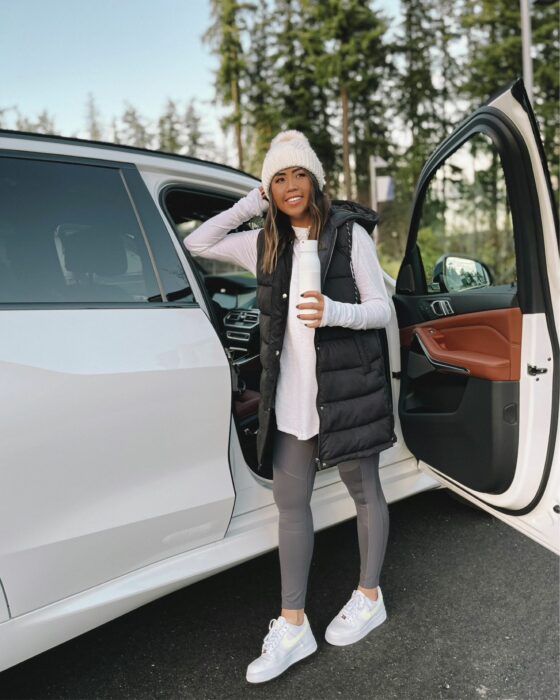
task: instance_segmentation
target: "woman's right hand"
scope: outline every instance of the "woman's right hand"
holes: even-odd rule
[[[246,201],[248,206],[248,210],[252,211],[252,216],[261,216],[268,210],[269,202],[264,193],[264,188],[261,186],[255,188],[244,198]]]

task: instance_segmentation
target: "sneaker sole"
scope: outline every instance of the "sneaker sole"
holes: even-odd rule
[[[374,629],[387,620],[387,614],[384,606],[382,609],[373,615],[364,628],[360,630],[352,636],[342,637],[338,637],[327,629],[325,636],[326,641],[330,644],[336,646],[345,646],[355,643],[363,638]]]
[[[288,668],[297,662],[302,660],[316,651],[318,647],[315,638],[311,642],[301,647],[296,647],[290,656],[288,656],[282,665],[268,671],[254,674],[247,673],[246,680],[251,683],[262,683],[273,679],[285,672]]]

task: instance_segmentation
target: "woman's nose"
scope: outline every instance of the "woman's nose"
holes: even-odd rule
[[[287,188],[288,190],[292,190],[297,189],[297,182],[294,176],[289,175],[288,177],[287,184]]]

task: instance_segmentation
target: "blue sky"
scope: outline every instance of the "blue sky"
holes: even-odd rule
[[[128,101],[149,119],[155,119],[162,111],[168,97],[183,105],[193,97],[206,120],[206,130],[216,133],[219,110],[213,104],[213,74],[218,62],[200,38],[210,23],[210,2],[203,0],[0,0],[0,108],[16,106],[25,117],[35,118],[41,110],[48,109],[61,133],[83,135],[87,96],[92,92],[105,123],[122,113]],[[398,12],[398,0],[376,0],[375,6],[392,16]]]

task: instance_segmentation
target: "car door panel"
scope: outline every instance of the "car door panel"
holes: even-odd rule
[[[553,459],[557,437],[558,409],[558,299],[551,291],[558,288],[558,232],[547,168],[534,117],[521,81],[515,82],[464,121],[427,161],[418,186],[407,247],[394,298],[400,329],[402,368],[399,414],[406,444],[420,461],[421,468],[547,546],[557,550],[556,530],[548,514],[558,499],[558,458]],[[441,228],[446,252],[453,255],[489,255],[495,244],[495,257],[510,274],[512,258],[517,272],[514,282],[496,277],[495,286],[448,292],[439,277],[430,283],[430,264],[425,268],[423,246],[434,228],[428,228],[429,212]],[[467,160],[461,152],[471,144],[472,169],[486,173],[487,181],[473,179],[450,186],[444,167],[449,159],[456,175]],[[498,210],[491,186],[485,192],[482,186],[492,181],[488,174],[503,169],[504,206]],[[508,211],[513,223],[511,241],[492,237],[498,221],[502,226]],[[428,188],[438,192],[453,192],[457,203],[444,195],[439,203],[444,215],[436,211],[437,200],[428,198]],[[492,144],[498,157],[483,154],[476,139],[480,133]],[[482,191],[486,198],[461,201],[465,194]],[[479,202],[493,203],[484,211]],[[424,243],[416,244],[420,232]],[[523,519],[531,511],[532,520]],[[463,244],[465,251],[453,247]]]
[[[0,244],[2,271],[0,287],[0,416],[2,424],[0,522],[0,577],[14,617],[163,559],[223,538],[230,521],[235,497],[228,456],[231,409],[231,375],[225,352],[208,318],[193,298],[165,227],[139,215],[155,203],[141,205],[141,184],[128,164],[69,157],[11,153],[0,159],[0,177],[6,186],[0,193]]]
[[[520,377],[522,322],[522,315],[519,308],[499,309],[448,316],[400,329],[401,347],[410,348],[416,337],[428,352],[429,357],[445,365],[450,365],[465,371],[469,376],[494,381],[519,381]]]

